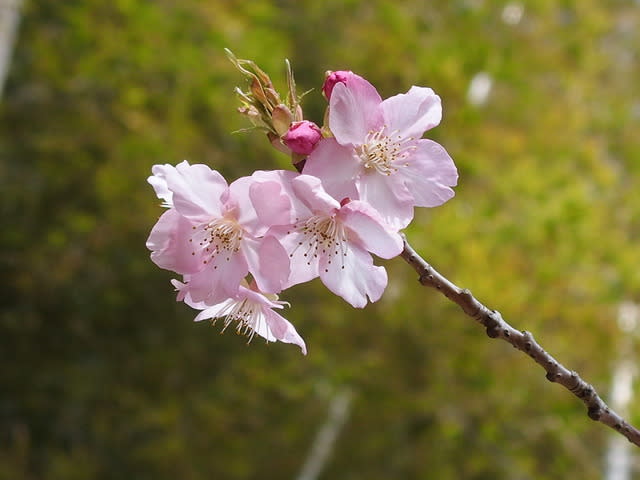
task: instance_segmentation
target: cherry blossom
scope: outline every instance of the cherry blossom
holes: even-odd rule
[[[444,203],[454,195],[452,188],[457,182],[457,170],[451,158],[442,146],[431,140],[421,138],[425,131],[438,125],[442,116],[440,98],[429,88],[413,86],[407,93],[393,96],[383,101],[374,87],[361,77],[353,74],[344,82],[339,81],[332,87],[329,109],[329,127],[335,138],[323,140],[308,157],[303,173],[320,177],[328,193],[337,198],[348,196],[367,202],[377,209],[390,226],[400,229],[406,227],[413,217],[413,206],[432,207]]]
[[[289,261],[284,250],[274,237],[260,237],[269,228],[259,222],[248,193],[253,182],[250,177],[244,177],[228,185],[222,176],[205,165],[190,165],[186,160],[175,167],[168,165],[157,165],[152,168],[153,175],[149,181],[168,209],[160,218],[152,230],[146,245],[152,251],[151,258],[158,266],[182,274],[187,282],[189,292],[194,301],[217,301],[235,295],[242,279],[250,272],[262,291],[278,293],[289,274]]]
[[[202,311],[193,320],[198,321],[210,319],[214,325],[219,318],[223,323],[222,331],[226,330],[229,326],[235,323],[236,332],[248,336],[250,342],[256,334],[264,338],[269,342],[279,341],[285,343],[291,343],[299,346],[303,354],[308,354],[305,343],[292,324],[272,309],[283,309],[289,303],[278,300],[278,295],[261,293],[254,281],[249,285],[243,281],[235,296],[214,303],[201,301],[194,301],[186,284],[176,280],[172,282],[179,292],[178,300],[183,300],[194,309]]]
[[[320,179],[307,175],[299,175],[292,179],[289,184],[282,184],[282,191],[291,191],[292,209],[296,217],[292,224],[272,227],[268,232],[281,242],[291,259],[291,273],[287,286],[293,285],[308,281],[319,276],[325,286],[355,307],[361,308],[365,306],[368,298],[373,302],[380,298],[387,284],[387,275],[384,268],[374,265],[370,252],[387,259],[398,255],[403,249],[402,239],[396,231],[390,230],[376,210],[364,202],[346,198],[339,202],[325,192]]]

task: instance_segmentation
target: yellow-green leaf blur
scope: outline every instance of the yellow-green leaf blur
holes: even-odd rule
[[[636,362],[637,336],[618,327],[619,305],[640,299],[640,3],[631,0],[579,1],[412,0],[326,1],[120,0],[25,0],[0,105],[0,264],[3,284],[0,322],[0,479],[186,479],[294,479],[299,477],[341,391],[351,395],[319,474],[319,479],[602,479],[612,431],[587,418],[582,402],[544,378],[544,370],[505,343],[493,341],[453,303],[419,285],[412,270],[399,259],[385,261],[390,285],[379,302],[357,311],[315,282],[292,288],[280,297],[292,304],[285,314],[308,344],[307,358],[290,345],[261,343],[193,321],[193,310],[176,302],[170,274],[150,262],[144,240],[162,211],[146,179],[154,163],[206,163],[231,181],[259,169],[289,168],[289,158],[273,149],[262,132],[233,133],[251,126],[239,113],[234,88],[247,84],[224,54],[224,47],[257,63],[286,94],[286,57],[290,60],[299,90],[306,118],[320,124],[326,103],[320,91],[326,70],[353,70],[375,84],[383,99],[417,85],[431,87],[443,98],[443,122],[427,134],[448,149],[461,174],[455,197],[438,209],[420,209],[406,232],[412,244],[435,267],[521,329],[531,331],[550,353],[594,385],[607,401],[616,365],[623,360]],[[632,400],[625,414],[632,424],[640,424],[640,402]]]

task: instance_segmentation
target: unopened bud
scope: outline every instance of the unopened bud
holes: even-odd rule
[[[292,152],[303,155],[307,155],[311,153],[317,144],[322,139],[322,134],[320,128],[312,122],[304,120],[302,121],[292,123],[287,132],[282,138],[284,143]]]
[[[325,81],[322,88],[323,93],[327,100],[330,100],[331,93],[334,87],[337,83],[345,83],[352,77],[356,75],[350,71],[327,71]]]

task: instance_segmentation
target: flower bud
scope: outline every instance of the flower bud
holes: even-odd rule
[[[325,81],[322,88],[323,93],[327,100],[330,100],[331,93],[334,87],[338,83],[346,83],[350,77],[356,76],[353,72],[349,71],[327,71]]]
[[[297,154],[306,155],[310,154],[314,149],[316,145],[322,138],[322,133],[318,126],[312,122],[304,120],[302,121],[292,123],[287,132],[282,138],[285,145],[292,151]]]

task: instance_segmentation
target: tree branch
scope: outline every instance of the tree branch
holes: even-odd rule
[[[477,300],[468,289],[461,289],[437,271],[433,267],[417,254],[403,234],[404,248],[401,257],[419,273],[419,281],[422,285],[436,289],[453,302],[460,306],[465,313],[484,326],[489,337],[502,339],[529,356],[545,370],[547,380],[560,384],[581,400],[587,406],[587,413],[589,417],[610,427],[625,437],[632,443],[640,447],[640,432],[607,406],[597,393],[593,386],[584,381],[577,373],[566,368],[540,346],[530,332],[517,330],[505,321],[499,312],[490,309]]]

